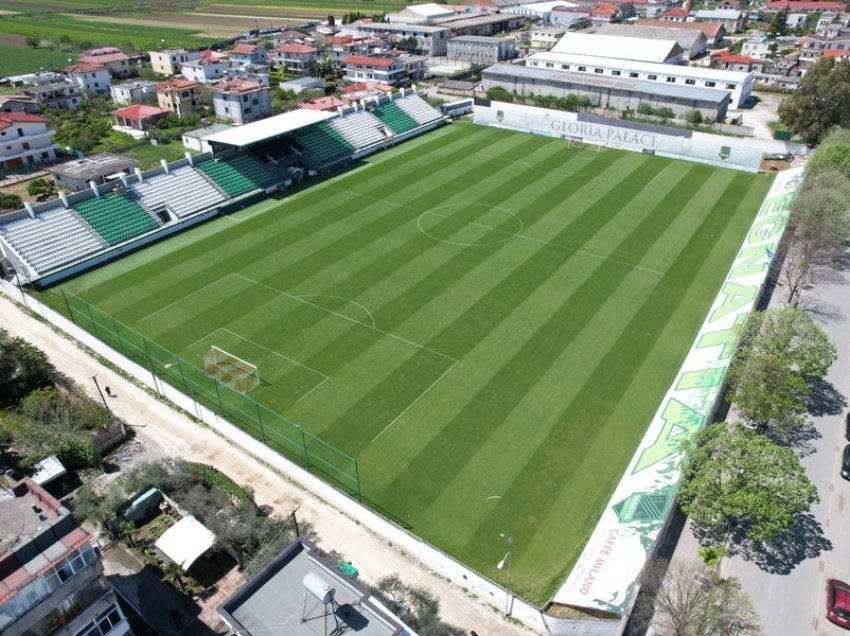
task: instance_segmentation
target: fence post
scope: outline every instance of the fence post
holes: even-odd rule
[[[84,301],[86,304],[87,311],[90,318],[95,335],[99,338],[99,335],[96,324],[93,318],[91,310],[91,306],[88,302]]]
[[[177,356],[175,356],[180,374],[184,390],[188,389],[187,388],[185,377],[182,370],[182,366],[180,362],[180,358]]]
[[[304,431],[303,427],[299,427],[301,433],[302,441],[302,445],[304,450],[305,458],[305,465],[308,470],[310,469],[308,450],[307,451],[305,431]]]
[[[360,485],[359,466],[357,459],[353,459],[354,463],[356,482],[356,490],[358,502],[362,503],[361,489]]]
[[[226,415],[223,405],[219,390],[218,383],[217,379],[213,377],[212,379],[214,383],[214,386],[218,400],[221,411],[222,411],[222,415]]]
[[[157,393],[161,395],[158,384],[152,360],[149,351],[147,340],[143,335],[142,340],[145,350],[146,357],[148,362],[149,369],[152,375],[155,390],[157,390]]]
[[[61,289],[62,296],[69,314],[69,316],[73,323],[76,324],[75,317],[74,319],[74,314],[71,308],[64,288]]]
[[[259,403],[256,401],[254,401],[257,413],[258,421],[260,428],[261,436],[264,444],[266,443],[266,439],[264,431],[264,427],[262,421],[260,407]]]
[[[113,316],[110,316],[111,320],[112,320],[116,335],[123,355],[127,356],[126,350],[123,345],[123,340],[120,333],[117,322]]]

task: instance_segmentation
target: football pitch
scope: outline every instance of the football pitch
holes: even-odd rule
[[[768,188],[771,178],[641,154],[567,144],[563,141],[467,124],[454,124],[366,160],[346,172],[277,201],[268,200],[165,241],[65,283],[61,286],[199,367],[213,345],[258,366],[261,384],[248,395],[357,459],[364,500],[431,543],[504,585],[506,575],[495,567],[508,548],[500,534],[513,538],[513,582],[518,594],[538,604],[548,599],[579,555],[691,343]],[[48,293],[58,308],[62,300],[56,289]]]

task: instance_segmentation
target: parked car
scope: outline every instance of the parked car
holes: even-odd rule
[[[841,476],[846,479],[850,481],[850,443],[844,447],[841,470]]]
[[[850,629],[850,585],[837,579],[828,579],[827,584],[826,607],[828,620],[846,629]]]

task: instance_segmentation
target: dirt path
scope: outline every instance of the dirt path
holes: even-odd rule
[[[532,632],[509,624],[492,608],[475,601],[458,588],[437,576],[366,529],[358,523],[287,480],[208,428],[197,424],[99,363],[46,324],[32,318],[4,296],[0,296],[0,327],[35,344],[45,352],[57,369],[72,378],[98,400],[91,377],[96,375],[101,386],[109,385],[117,396],[108,403],[116,414],[135,427],[141,442],[149,440],[167,450],[172,456],[213,465],[239,483],[255,489],[257,503],[270,505],[278,512],[285,515],[299,505],[298,518],[311,522],[319,535],[323,547],[341,552],[356,565],[364,579],[372,581],[385,575],[396,573],[406,582],[426,588],[440,599],[444,620],[486,636],[525,634]]]

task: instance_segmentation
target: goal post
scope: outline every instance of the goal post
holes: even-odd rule
[[[207,374],[217,379],[220,383],[244,394],[260,385],[260,379],[258,367],[216,346],[212,346],[204,357],[204,368]]]

